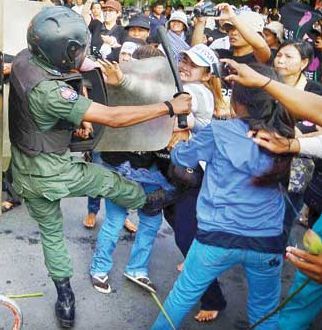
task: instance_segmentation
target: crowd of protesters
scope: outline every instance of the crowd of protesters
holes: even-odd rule
[[[153,283],[149,275],[149,263],[158,231],[164,218],[174,230],[175,241],[184,258],[184,263],[177,265],[179,275],[164,304],[167,317],[161,312],[151,328],[160,330],[178,328],[188,312],[200,299],[201,307],[195,318],[199,322],[214,321],[227,304],[218,279],[228,269],[238,264],[244,268],[248,284],[247,310],[250,324],[255,323],[279,305],[281,292],[281,273],[284,256],[299,267],[290,290],[291,294],[309,278],[314,279],[279,314],[275,314],[258,325],[256,329],[306,330],[322,310],[322,254],[314,256],[287,246],[290,230],[296,222],[314,229],[322,237],[322,176],[321,107],[314,109],[316,115],[288,105],[287,96],[275,102],[274,80],[299,91],[322,95],[322,13],[306,4],[291,2],[279,9],[243,6],[238,8],[226,3],[211,6],[221,14],[209,18],[203,11],[206,5],[202,2],[197,3],[198,14],[188,16],[181,4],[175,8],[159,1],[132,14],[127,21],[122,16],[124,9],[118,0],[91,1],[52,1],[55,5],[66,6],[84,18],[91,35],[90,47],[82,69],[101,67],[107,87],[135,88],[138,98],[145,98],[144,84],[122,68],[124,64],[145,59],[150,66],[165,55],[157,33],[159,26],[164,26],[184,88],[192,96],[192,110],[187,119],[188,126],[182,129],[175,123],[172,137],[166,149],[152,152],[92,152],[86,155],[92,161],[142,185],[145,193],[158,192],[163,202],[153,208],[138,210],[139,222],[137,226],[128,219],[128,210],[105,197],[105,214],[98,233],[96,247],[90,266],[91,281],[94,288],[105,295],[111,292],[109,273],[113,264],[112,256],[123,226],[136,235],[124,276],[144,289],[156,293],[159,283]],[[100,198],[87,198],[88,214],[84,216],[83,226],[90,229],[95,227],[101,202]],[[21,203],[13,191],[12,198],[1,206],[4,212]],[[178,170],[189,169],[192,173],[188,179],[180,177]],[[9,170],[7,177],[7,190],[11,190]],[[10,65],[6,64],[4,73],[10,75]]]

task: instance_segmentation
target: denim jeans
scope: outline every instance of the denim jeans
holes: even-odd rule
[[[196,210],[197,200],[200,189],[198,188],[191,188],[185,192],[183,197],[177,201],[174,206],[173,217],[174,219],[172,228],[174,229],[175,239],[176,244],[185,258],[193,241],[196,234],[197,228]],[[200,309],[210,311],[216,310],[219,311],[223,310],[226,306],[226,302],[218,281],[215,278],[201,298],[201,304]]]
[[[91,275],[107,275],[113,266],[112,255],[116,246],[121,231],[128,213],[126,209],[113,203],[109,199],[105,199],[105,203],[106,215],[97,237],[96,249],[93,257],[90,271]],[[154,242],[162,222],[162,217],[161,213],[155,216],[148,216],[139,210],[138,209],[139,223],[138,230],[136,234],[134,244],[132,248],[128,264],[125,271],[130,275],[135,276],[148,276],[148,266],[151,255]],[[143,185],[145,192],[150,192],[160,187],[152,185],[144,184]]]
[[[280,281],[283,257],[279,254],[275,254],[263,253],[251,250],[229,249],[202,244],[195,239],[189,251],[185,261],[183,271],[179,276],[164,303],[164,307],[177,330],[179,327],[184,317],[196,303],[212,281],[225,271],[238,264],[242,265],[246,273],[248,284],[248,300],[247,304],[249,321],[252,324],[276,307],[279,303],[281,288],[281,281]],[[275,315],[256,328],[256,330],[278,330],[278,316]],[[161,330],[172,329],[165,317],[161,312],[152,327],[153,330]]]
[[[280,314],[279,325],[281,330],[306,330],[310,328],[310,325],[317,316],[322,310],[322,285],[311,280],[282,310]],[[307,276],[297,270],[292,286],[289,291],[289,295],[296,290],[303,282],[307,280]],[[312,229],[322,237],[322,214]]]

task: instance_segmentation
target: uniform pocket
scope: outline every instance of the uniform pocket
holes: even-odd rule
[[[44,177],[42,178],[33,178],[35,177],[31,178],[31,184],[34,189],[35,193],[39,196],[37,197],[42,197],[50,201],[53,201],[61,199],[68,196],[70,192],[66,185],[62,182],[58,182],[53,180],[53,178]]]

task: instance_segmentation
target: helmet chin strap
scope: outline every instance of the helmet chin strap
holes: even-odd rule
[[[46,55],[41,48],[38,48],[39,55],[35,55],[38,61],[44,65],[49,69],[50,69],[51,73],[55,74],[59,73],[59,74],[61,73],[61,69],[57,67],[56,67],[52,64],[50,60]]]

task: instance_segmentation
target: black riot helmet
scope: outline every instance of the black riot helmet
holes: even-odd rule
[[[55,6],[42,9],[32,20],[29,25],[27,33],[27,39],[29,51],[37,58],[60,72],[67,72],[73,69],[77,69],[81,66],[86,54],[90,39],[90,33],[82,16],[67,7],[61,6]]]

